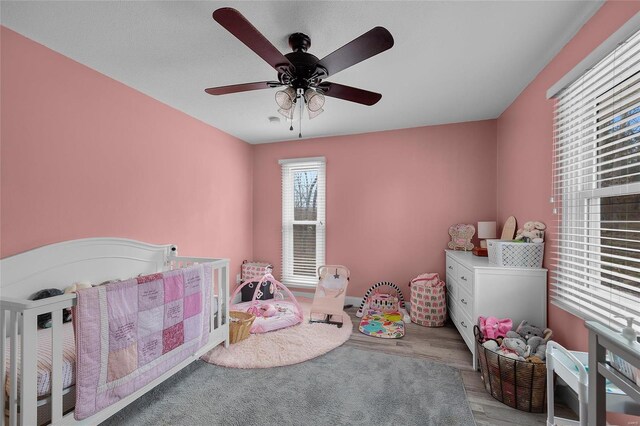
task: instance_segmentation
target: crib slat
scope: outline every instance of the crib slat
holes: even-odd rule
[[[9,327],[10,327],[10,384],[9,407],[9,421],[11,426],[17,426],[18,390],[17,391],[18,379],[18,371],[17,373],[18,366],[17,362],[18,350],[18,321],[16,311],[11,311]]]
[[[223,267],[219,269],[220,273],[219,288],[219,295],[218,299],[219,307],[219,312],[224,309],[224,325],[228,324],[229,320],[229,266],[228,261]],[[230,344],[230,337],[228,331],[225,340],[223,347],[228,348]],[[218,315],[219,321],[221,316],[222,315]]]
[[[221,321],[223,314],[222,309],[221,300],[223,296],[221,280],[222,272],[220,268],[216,268],[216,285],[215,285],[217,297],[218,298],[213,300],[217,303],[216,308],[217,315],[216,316],[216,328],[219,328],[221,325]]]
[[[52,312],[52,367],[51,390],[51,423],[55,425],[62,420],[63,408],[63,393],[63,343],[64,337],[62,332],[63,328],[62,319],[62,311],[58,310]]]
[[[225,315],[225,319],[224,324],[228,323],[229,317],[229,298],[230,294],[229,289],[229,285],[230,281],[229,276],[229,264],[228,261],[222,269],[223,271],[222,277],[223,276],[222,288],[221,293],[223,293],[222,302],[224,306]]]
[[[4,409],[5,405],[5,387],[7,375],[6,366],[6,349],[7,330],[6,317],[7,311],[3,309],[0,309],[0,354],[2,354],[2,362],[0,366],[0,382],[1,386],[0,391],[0,407],[2,411],[0,418],[0,426],[5,426],[5,413]]]
[[[211,324],[211,333],[216,330],[220,327],[220,311],[218,308],[218,303],[216,300],[216,296],[218,293],[218,269],[212,267],[211,272],[211,282],[207,284],[211,285],[211,290],[209,293],[209,313],[210,317],[209,321]]]
[[[20,413],[21,425],[37,425],[37,331],[36,314],[25,310],[22,315],[21,356],[21,385],[20,400],[21,408]]]

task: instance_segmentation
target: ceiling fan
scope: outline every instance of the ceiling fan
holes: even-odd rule
[[[276,100],[281,114],[292,120],[297,102],[302,110],[302,103],[306,104],[310,119],[323,112],[324,96],[332,97],[370,106],[375,104],[382,98],[381,94],[353,87],[330,82],[323,80],[347,68],[376,55],[392,47],[394,43],[393,37],[388,30],[382,27],[376,27],[365,33],[321,59],[307,52],[311,45],[310,37],[301,33],[290,34],[289,44],[293,51],[284,55],[257,30],[241,13],[232,8],[221,8],[213,11],[213,19],[221,25],[264,60],[277,71],[277,81],[266,81],[207,88],[205,92],[212,95],[220,95],[278,87],[285,87],[276,93]]]

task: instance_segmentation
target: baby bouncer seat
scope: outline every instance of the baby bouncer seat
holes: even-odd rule
[[[316,290],[310,312],[310,323],[319,322],[336,325],[340,328],[345,320],[343,312],[346,294],[350,273],[349,269],[341,265],[325,265],[318,268],[319,281]],[[340,321],[336,321],[337,317],[340,317]]]

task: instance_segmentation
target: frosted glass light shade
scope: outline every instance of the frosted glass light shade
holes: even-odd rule
[[[321,113],[325,111],[321,108],[320,109],[316,111],[311,111],[313,110],[308,109],[308,113],[309,119],[312,119],[316,117],[321,114]]]
[[[294,111],[293,105],[291,108],[287,109],[281,109],[283,108],[278,109],[278,112],[286,118],[289,119],[293,119]]]
[[[489,239],[496,238],[496,221],[490,222],[478,222],[478,228],[477,226],[478,234],[478,239]]]
[[[323,105],[324,105],[325,101],[324,95],[310,88],[305,91],[304,96],[307,103],[307,107],[310,112],[316,112],[322,109]]]
[[[292,108],[296,98],[296,91],[291,87],[289,86],[284,89],[276,92],[275,97],[276,102],[280,108],[284,110],[288,110],[288,109]]]

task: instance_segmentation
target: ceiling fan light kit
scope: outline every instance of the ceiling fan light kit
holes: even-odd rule
[[[213,11],[213,19],[221,25],[264,60],[277,71],[278,81],[269,81],[239,84],[209,88],[204,91],[212,95],[221,95],[286,86],[275,94],[276,103],[279,107],[278,112],[293,122],[296,105],[300,99],[300,121],[304,102],[310,119],[315,118],[324,111],[325,96],[336,98],[369,106],[373,105],[381,99],[381,94],[353,87],[325,81],[328,77],[391,48],[394,43],[392,35],[384,27],[376,27],[365,33],[321,59],[307,52],[311,45],[311,37],[302,33],[294,33],[289,36],[289,44],[293,51],[284,55],[255,28],[241,13],[232,8],[221,8]]]

